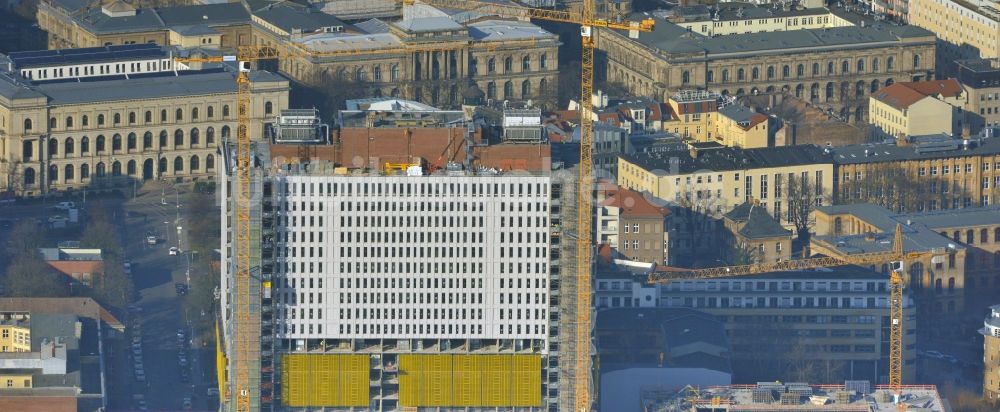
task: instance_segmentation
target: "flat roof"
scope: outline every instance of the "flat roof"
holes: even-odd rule
[[[830,10],[824,7],[818,8],[801,8],[786,10],[781,7],[770,7],[753,3],[733,2],[719,3],[717,9],[704,5],[697,5],[676,7],[673,15],[684,18],[684,23],[707,21],[712,21],[711,16],[712,10],[716,10],[717,21],[726,21],[806,16],[813,16],[831,14]],[[709,17],[700,19],[696,17]],[[690,21],[687,17],[691,17]]]
[[[678,174],[685,174],[697,171],[725,171],[830,163],[830,158],[816,145],[798,145],[745,149],[733,147],[723,147],[705,151],[693,159],[689,151],[669,151],[646,153],[622,154],[621,158],[646,170],[654,172],[661,176],[672,174],[674,165],[670,162],[676,158],[676,170]]]
[[[961,144],[954,150],[934,150],[930,151],[920,150],[921,145],[899,146],[893,143],[865,144],[843,146],[830,148],[832,155],[833,162],[837,164],[856,164],[941,158],[1000,154],[1000,138],[988,138],[980,140],[971,140],[968,150]],[[964,140],[956,139],[958,143],[964,143]]]
[[[322,29],[326,27],[344,27],[345,23],[333,15],[317,11],[313,11],[307,6],[301,6],[296,3],[284,2],[268,7],[254,11],[253,15],[283,30],[288,33],[292,33],[297,30],[306,33]]]
[[[137,9],[135,15],[116,17],[107,16],[100,8],[95,8],[73,15],[73,20],[86,27],[89,31],[100,34],[127,32],[136,32],[160,30],[175,26],[187,26],[200,24],[209,25],[250,24],[250,15],[241,3],[219,3],[184,6],[167,7],[154,9],[150,8]]]
[[[115,45],[98,47],[50,50],[39,50],[15,52],[11,52],[6,57],[19,69],[42,66],[51,66],[81,64],[129,59],[140,59],[163,58],[169,54],[157,44]]]
[[[11,98],[28,97],[47,97],[50,105],[60,105],[135,100],[142,99],[234,93],[236,89],[234,73],[219,67],[218,69],[180,72],[176,75],[172,72],[165,72],[127,78],[120,76],[104,78],[95,78],[37,84],[15,83],[10,78],[0,77],[0,96]],[[264,71],[255,71],[250,74],[251,80],[255,83],[287,81],[280,75]]]
[[[871,388],[868,393],[857,393],[856,388],[848,389],[845,384],[829,385],[811,385],[806,383],[780,382],[761,382],[755,385],[735,385],[720,387],[705,388],[700,391],[700,405],[709,406],[717,396],[727,411],[795,410],[816,412],[829,411],[845,412],[849,411],[868,412],[895,412],[899,407],[893,401],[893,397],[887,394],[888,387],[874,386],[868,381],[855,381],[876,390],[885,391],[880,395],[873,395]],[[950,407],[946,407],[934,385],[903,385],[902,390],[902,402],[906,404],[909,410],[928,412],[950,412]],[[852,393],[845,402],[837,398],[837,392],[848,391]],[[785,405],[782,401],[782,393],[788,400],[790,392],[795,399],[794,403]],[[822,397],[823,404],[813,404],[810,397]]]
[[[737,36],[723,36],[709,37],[698,34],[674,23],[658,18],[654,30],[650,32],[641,32],[635,41],[648,47],[671,53],[697,53],[702,52],[708,55],[751,54],[769,53],[774,54],[796,54],[805,51],[817,51],[835,49],[868,48],[875,44],[898,45],[915,38],[927,37],[929,41],[933,41],[934,34],[928,30],[914,26],[898,26],[882,23],[863,27],[855,26],[770,32],[744,33]],[[633,20],[637,21],[651,16],[640,13],[636,13],[631,16]]]
[[[557,39],[556,35],[543,29],[540,27],[529,22],[506,20],[486,20],[469,24],[468,27],[470,37],[477,41],[496,41],[530,39]]]

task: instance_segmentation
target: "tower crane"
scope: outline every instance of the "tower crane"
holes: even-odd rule
[[[785,270],[800,270],[849,264],[862,266],[892,263],[889,278],[890,289],[889,310],[890,322],[889,387],[901,400],[902,380],[903,315],[903,289],[904,283],[902,275],[903,261],[924,257],[931,252],[904,252],[901,225],[897,223],[891,250],[882,252],[876,252],[848,255],[841,257],[820,257],[769,263],[762,263],[665,272],[651,272],[647,281],[653,284],[665,284],[673,280],[723,278],[754,275]],[[900,410],[905,408],[900,401]]]
[[[580,26],[582,48],[581,65],[580,118],[580,154],[578,187],[576,276],[576,311],[574,339],[575,352],[571,356],[574,372],[574,411],[579,412],[589,412],[591,408],[590,384],[591,364],[590,354],[592,321],[591,314],[593,236],[591,227],[593,219],[593,179],[592,172],[593,120],[591,115],[594,75],[594,45],[593,32],[594,27],[647,32],[654,30],[655,22],[651,17],[638,22],[626,21],[614,21],[596,17],[596,0],[583,0],[582,13],[462,0],[419,0],[428,5],[461,10],[469,10],[511,18],[532,19],[575,24]],[[415,0],[402,0],[404,5],[412,5]]]
[[[181,63],[214,63],[235,62],[239,68],[236,79],[237,91],[237,114],[235,170],[237,176],[234,197],[236,266],[234,281],[232,285],[232,312],[236,318],[233,327],[233,346],[227,356],[231,375],[223,403],[234,401],[235,395],[235,408],[226,408],[240,412],[248,412],[259,409],[251,398],[260,397],[258,385],[251,385],[251,377],[260,377],[259,364],[261,345],[261,323],[251,310],[254,300],[259,300],[260,296],[253,296],[254,282],[266,288],[271,280],[252,276],[251,237],[250,211],[251,207],[251,148],[249,131],[251,126],[252,83],[249,77],[250,66],[253,62],[289,57],[329,57],[404,54],[456,50],[464,46],[460,43],[443,43],[372,49],[349,49],[325,52],[316,52],[296,45],[279,48],[267,46],[246,45],[237,47],[234,55],[200,57],[175,57],[174,61]],[[258,370],[254,371],[254,364]]]

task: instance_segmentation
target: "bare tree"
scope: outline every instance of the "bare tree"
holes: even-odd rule
[[[794,226],[799,243],[807,246],[810,236],[810,231],[815,223],[814,213],[816,206],[829,203],[829,192],[823,187],[818,185],[804,173],[800,176],[790,175],[786,185],[787,216],[785,220]]]
[[[4,289],[7,296],[16,297],[61,297],[67,295],[67,284],[62,276],[40,259],[38,255],[25,255],[17,256],[7,269],[3,279]]]
[[[862,177],[842,181],[838,203],[845,204],[862,202],[876,204],[898,213],[921,210],[927,205],[935,203],[940,207],[948,207],[954,198],[963,203],[968,194],[967,189],[937,175],[918,179],[898,164],[892,163],[877,163],[869,166]]]

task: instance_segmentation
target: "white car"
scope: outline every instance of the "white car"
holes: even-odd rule
[[[62,202],[58,203],[55,207],[56,209],[61,210],[67,211],[71,209],[75,209],[76,207],[74,202],[68,201],[66,202]]]
[[[930,358],[937,359],[944,359],[944,355],[940,352],[939,351],[931,350],[932,351],[928,351],[924,352],[924,355]]]
[[[123,269],[125,274],[130,275],[131,273],[131,268],[132,266],[130,262],[128,261],[127,261],[123,263]]]
[[[68,222],[69,219],[65,216],[60,215],[56,215],[48,218],[48,222],[51,223],[64,223]]]
[[[178,247],[170,247],[169,251],[169,255],[174,256],[178,255],[182,252],[181,251]]]

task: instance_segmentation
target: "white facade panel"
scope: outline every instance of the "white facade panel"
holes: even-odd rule
[[[547,341],[549,297],[549,176],[287,176],[277,178],[275,191],[277,250],[275,277],[277,338],[292,339],[529,339]]]

